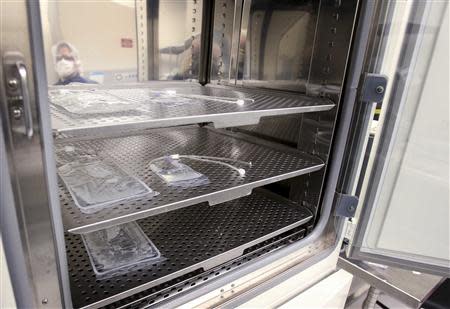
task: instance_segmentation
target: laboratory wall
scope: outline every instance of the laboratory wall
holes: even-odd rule
[[[122,1],[104,0],[102,1],[41,1],[41,17],[46,58],[46,66],[49,85],[58,81],[54,69],[53,57],[51,53],[51,47],[61,40],[68,41],[78,49],[83,71],[82,75],[96,80],[101,83],[137,80],[137,54],[135,1]]]

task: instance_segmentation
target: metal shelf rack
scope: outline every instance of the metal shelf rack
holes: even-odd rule
[[[60,198],[65,229],[73,233],[84,233],[151,216],[203,202],[208,202],[211,206],[251,194],[253,189],[271,183],[320,170],[325,165],[320,159],[297,150],[276,148],[271,143],[263,144],[248,141],[236,134],[222,130],[217,130],[204,127],[192,126],[181,128],[154,129],[118,137],[57,139],[56,147],[70,146],[73,150],[70,155],[78,153],[95,153],[114,162],[137,177],[160,194],[150,199],[140,198],[89,214],[82,213],[74,203],[66,187],[60,183]],[[210,183],[202,186],[187,188],[168,187],[150,168],[149,163],[152,159],[170,154],[200,155],[231,158],[253,163],[251,167],[246,169],[245,177],[241,177],[234,171],[227,167],[206,162],[194,161],[187,162],[193,169],[207,176]],[[61,159],[72,159],[61,157]]]
[[[184,82],[153,82],[129,85],[125,89],[123,85],[114,87],[94,86],[55,88],[50,89],[51,112],[53,129],[58,133],[81,134],[89,133],[93,129],[108,131],[113,130],[135,130],[212,122],[216,128],[232,127],[258,124],[261,117],[324,111],[332,109],[335,105],[330,99],[311,97],[300,94],[286,93],[257,89],[230,87],[218,85],[203,86],[199,84]],[[104,112],[91,113],[84,111],[80,113],[69,112],[64,106],[64,99],[55,100],[55,94],[69,91],[76,100],[85,101],[82,96],[89,92],[94,93],[97,99],[105,102],[112,98],[129,104],[130,109],[114,112],[108,111],[106,107]],[[154,101],[155,91],[170,90],[180,96],[186,95],[187,103],[181,104],[167,102],[163,103]],[[235,101],[219,100],[213,98],[230,98]],[[235,104],[237,99],[244,100],[243,104]],[[61,102],[56,104],[56,100]]]
[[[226,262],[243,255],[245,250],[306,223],[312,218],[312,213],[305,208],[288,200],[262,189],[257,189],[252,195],[225,203],[218,207],[209,207],[203,203],[137,221],[143,230],[159,249],[165,261],[109,279],[97,280],[91,266],[80,235],[66,233],[67,252],[72,296],[74,308],[87,307],[100,307],[181,276],[197,270],[207,271]]]

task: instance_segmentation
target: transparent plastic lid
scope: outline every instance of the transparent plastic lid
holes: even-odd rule
[[[113,162],[101,160],[99,156],[92,155],[78,157],[76,161],[64,164],[58,167],[58,173],[71,195],[75,203],[83,213],[93,213],[126,200],[135,199],[143,196],[152,197],[158,194],[141,181],[130,175]]]
[[[83,115],[88,114],[95,114],[114,113],[130,111],[136,111],[141,106],[136,102],[127,100],[118,96],[108,93],[105,91],[92,89],[90,90],[67,90],[54,90],[49,92],[49,98],[52,103],[53,104],[66,110],[71,113]]]
[[[169,156],[158,158],[158,159],[151,162],[150,165],[151,170],[159,176],[167,185],[172,186],[185,187],[183,188],[205,185],[210,183],[208,178],[204,175],[196,171],[187,165],[182,163],[178,160],[176,160]]]
[[[192,99],[183,97],[182,97],[176,94],[176,92],[170,90],[156,91],[152,90],[147,93],[149,94],[148,95],[149,103],[154,103],[163,104],[166,106],[172,106],[174,107],[182,105],[191,104],[195,104],[199,102]]]
[[[157,263],[162,260],[160,252],[135,221],[119,225],[90,233],[82,234],[82,238],[90,259],[94,271],[99,280],[117,275],[142,267],[151,263]]]

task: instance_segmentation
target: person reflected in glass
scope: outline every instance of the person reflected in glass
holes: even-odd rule
[[[55,70],[59,78],[55,85],[68,85],[74,83],[92,84],[96,84],[97,82],[88,79],[81,76],[81,62],[78,56],[78,52],[72,44],[62,41],[53,46],[52,51],[54,58]]]

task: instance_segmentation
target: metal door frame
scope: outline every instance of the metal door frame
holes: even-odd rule
[[[3,75],[4,69],[0,67],[1,115],[2,132],[0,136],[5,158],[2,162],[2,179],[1,188],[2,230],[5,254],[13,280],[13,288],[17,304],[21,307],[35,308],[40,307],[71,307],[70,291],[65,250],[64,236],[58,196],[55,162],[53,156],[53,145],[49,108],[48,104],[41,104],[48,100],[45,64],[39,7],[39,1],[16,1],[9,4],[16,22],[11,27],[9,37],[3,36],[1,53],[2,57],[6,51],[18,51],[24,55],[23,60],[27,70],[26,83],[19,83],[29,90],[29,98],[34,134],[28,137],[14,129],[20,125],[19,120],[14,121],[9,117],[11,110],[6,98],[6,82]],[[23,39],[17,40],[14,34],[21,35]],[[6,10],[6,2],[1,9]],[[12,33],[18,30],[22,33]]]

